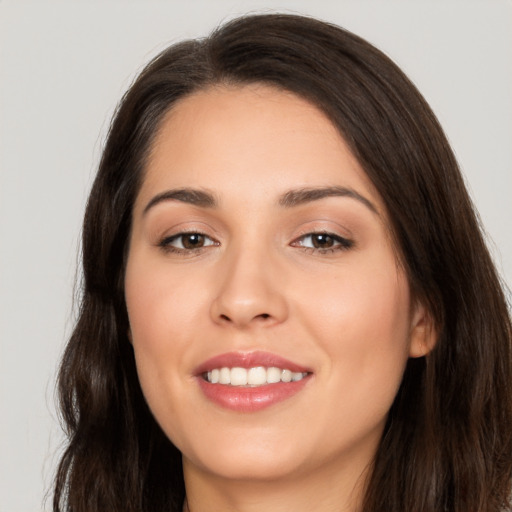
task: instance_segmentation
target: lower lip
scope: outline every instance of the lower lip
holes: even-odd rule
[[[256,412],[288,399],[300,392],[304,387],[310,376],[308,376],[298,381],[294,381],[287,383],[282,382],[253,387],[234,386],[218,384],[213,384],[203,379],[202,377],[198,377],[199,385],[203,393],[208,399],[224,408],[239,412]]]

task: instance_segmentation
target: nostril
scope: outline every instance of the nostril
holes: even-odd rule
[[[271,318],[271,315],[266,313],[261,313],[263,314],[259,314],[253,317],[253,319],[267,320],[267,319]],[[227,322],[232,322],[232,320],[229,316],[225,314],[221,314],[220,317],[221,320]]]

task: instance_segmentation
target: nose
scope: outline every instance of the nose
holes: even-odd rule
[[[218,280],[217,293],[212,302],[210,312],[213,321],[218,324],[234,326],[241,329],[248,328],[252,326],[271,326],[284,322],[288,315],[288,305],[286,300],[283,279],[276,262],[271,260],[270,256],[264,250],[252,251],[246,250],[231,255],[225,259],[216,277]]]

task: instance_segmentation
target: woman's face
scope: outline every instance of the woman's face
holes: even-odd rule
[[[411,302],[409,285],[393,249],[384,204],[337,131],[323,113],[296,95],[260,85],[235,88],[215,87],[184,98],[166,116],[154,144],[144,180],[135,205],[125,281],[130,330],[141,386],[154,416],[172,442],[183,452],[185,471],[205,471],[221,477],[244,479],[276,479],[326,470],[362,472],[374,454],[408,357],[424,354],[423,309]]]

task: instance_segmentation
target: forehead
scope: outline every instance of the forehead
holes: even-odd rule
[[[199,187],[217,191],[221,194],[241,196],[249,191],[251,198],[276,196],[291,188],[323,186],[349,186],[368,196],[378,206],[381,202],[378,194],[337,129],[323,112],[306,100],[292,93],[261,84],[241,86],[216,86],[191,94],[175,104],[162,120],[150,152],[140,196],[147,196],[164,188],[186,187]]]

